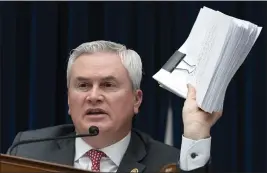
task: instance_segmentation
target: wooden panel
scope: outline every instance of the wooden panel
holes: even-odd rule
[[[15,173],[16,172],[22,172],[20,173],[27,172],[65,172],[72,173],[70,172],[83,173],[88,173],[91,171],[82,170],[74,168],[74,167],[62,165],[51,163],[33,160],[19,157],[12,156],[1,154],[0,158],[1,166],[1,172],[7,173],[11,172]]]

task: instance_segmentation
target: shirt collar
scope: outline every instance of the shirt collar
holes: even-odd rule
[[[116,143],[107,147],[101,149],[99,150],[103,151],[118,167],[120,163],[129,144],[131,136],[131,132],[129,132],[128,135],[123,138],[123,139]],[[76,138],[75,141],[75,161],[79,160],[82,156],[91,149],[93,148],[85,142],[82,138]]]

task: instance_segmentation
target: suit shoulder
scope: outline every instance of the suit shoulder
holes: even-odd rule
[[[167,164],[174,163],[176,164],[179,158],[180,152],[177,148],[171,146],[159,141],[153,139],[153,138],[146,134],[140,131],[134,129],[133,134],[138,138],[139,138],[142,142],[145,147],[146,154],[144,158],[142,159],[142,163],[146,165],[147,167],[147,172],[157,172],[167,165]]]
[[[166,144],[162,142],[156,140],[152,138],[152,137],[145,133],[135,129],[134,132],[138,135],[139,135],[141,139],[142,139],[145,144],[148,151],[153,153],[157,153],[161,155],[167,155],[169,157],[171,155],[177,157],[177,153],[179,155],[180,150],[172,146]]]
[[[70,124],[65,124],[67,125],[61,125],[46,127],[38,129],[33,130],[29,130],[20,132],[21,139],[26,140],[24,139],[29,139],[42,138],[51,137],[62,136],[68,134],[72,132],[74,132],[74,126]]]

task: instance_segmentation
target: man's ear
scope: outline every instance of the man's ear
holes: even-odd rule
[[[67,94],[68,108],[68,114],[71,115],[70,106],[69,96],[69,92],[67,90]]]
[[[139,111],[139,108],[142,102],[143,94],[142,90],[138,89],[140,90],[136,90],[135,92],[135,96],[134,100],[135,98],[134,103],[134,112],[136,115]]]

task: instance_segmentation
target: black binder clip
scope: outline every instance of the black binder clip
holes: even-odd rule
[[[181,53],[181,52],[177,50],[169,59],[163,66],[162,68],[167,71],[171,73],[176,69],[178,69],[186,71],[190,74],[195,71],[195,69],[196,65],[192,65],[185,61],[184,59],[186,55],[187,54]],[[182,61],[187,64],[190,68],[194,68],[193,69],[190,73],[190,70],[183,68],[177,68],[178,64],[180,64],[181,60]]]

